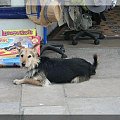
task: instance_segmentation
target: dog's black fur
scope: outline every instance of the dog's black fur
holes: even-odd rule
[[[95,75],[96,71],[95,71],[98,64],[97,57],[97,55],[93,55],[94,61],[92,65],[91,63],[86,61],[86,60],[79,58],[64,59],[54,58],[42,57],[40,58],[40,62],[36,68],[35,66],[35,70],[38,72],[36,74],[40,72],[44,72],[47,78],[50,82],[57,83],[68,83],[72,81],[75,77],[82,77],[86,78],[86,80],[90,78],[91,75]]]

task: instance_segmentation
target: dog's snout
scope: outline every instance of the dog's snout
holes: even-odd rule
[[[22,63],[22,66],[25,67],[25,63]]]

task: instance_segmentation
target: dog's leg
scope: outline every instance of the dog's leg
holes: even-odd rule
[[[32,78],[28,78],[26,77],[22,79],[19,80],[17,79],[12,82],[17,85],[24,84],[30,84],[40,86],[47,86],[51,84],[50,82],[46,77],[44,73],[40,73],[40,75],[38,75]]]
[[[79,77],[75,77],[71,82],[72,83],[78,83],[86,81],[90,79],[90,78],[86,76],[82,76],[82,78],[80,75]]]
[[[47,78],[42,81],[44,81],[42,85],[43,86],[49,86],[51,83]]]
[[[86,81],[90,79],[90,77],[86,76],[79,76],[79,83],[82,82]]]
[[[43,86],[47,86],[51,84],[51,83],[46,77],[44,73],[43,72],[39,74],[41,75],[39,75],[35,76],[34,79],[38,81],[40,81],[42,87]]]
[[[21,79],[17,79],[13,80],[13,83],[17,85],[24,84],[25,80],[25,78]]]
[[[79,77],[74,77],[76,78],[72,79],[71,83],[79,83]]]
[[[42,86],[42,83],[38,80],[31,79],[27,78],[28,79],[24,78],[19,80],[17,79],[12,82],[17,85],[24,84],[30,84],[40,86]]]

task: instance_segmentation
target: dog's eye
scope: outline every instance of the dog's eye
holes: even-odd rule
[[[23,55],[20,56],[23,57]]]
[[[28,58],[31,58],[31,55],[29,55]]]

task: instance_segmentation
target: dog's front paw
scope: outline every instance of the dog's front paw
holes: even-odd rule
[[[20,80],[16,79],[14,81],[13,79],[13,84],[18,85],[22,84]]]

